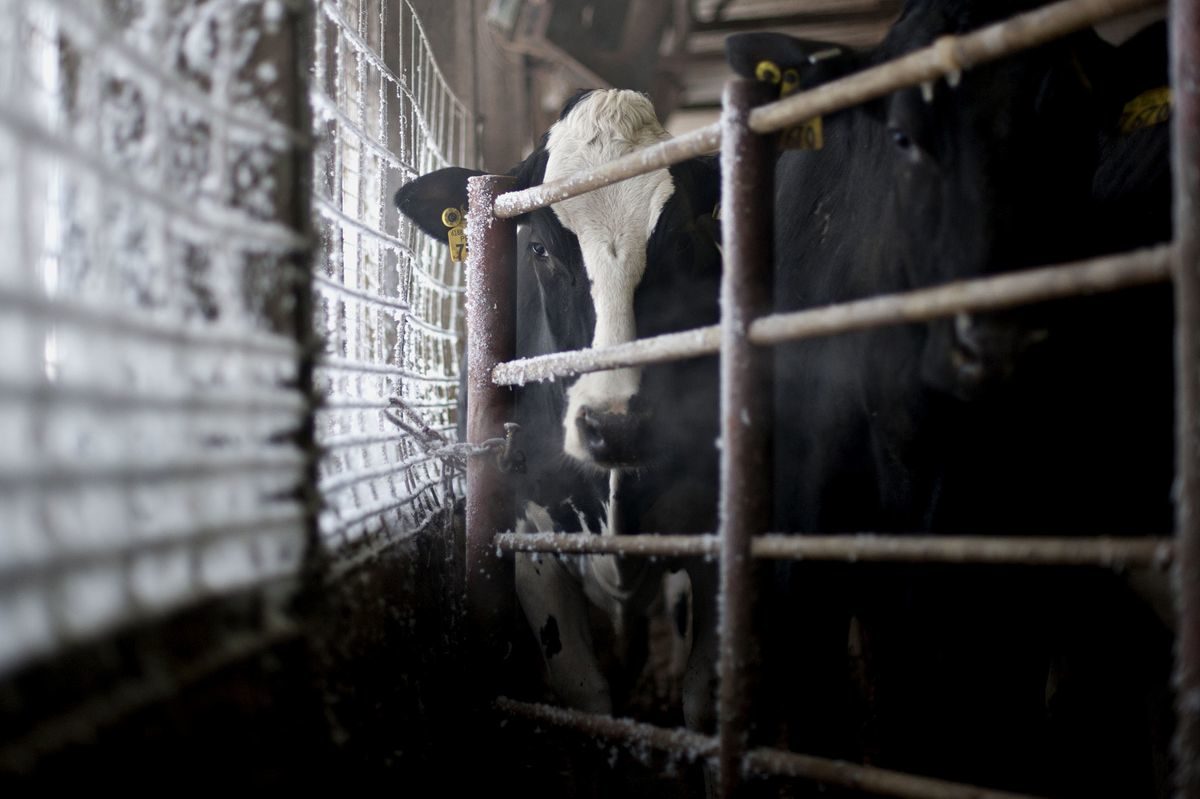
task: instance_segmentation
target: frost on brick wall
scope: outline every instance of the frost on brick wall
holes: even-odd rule
[[[0,241],[0,288],[20,302],[0,319],[0,519],[0,576],[0,667],[0,671],[70,640],[209,595],[245,587],[296,569],[303,552],[305,511],[295,499],[305,464],[290,435],[303,424],[305,405],[296,388],[302,253],[306,245],[292,210],[296,178],[291,167],[307,133],[291,129],[298,87],[283,82],[296,71],[285,59],[296,19],[278,0],[70,0],[46,2],[0,4]]]

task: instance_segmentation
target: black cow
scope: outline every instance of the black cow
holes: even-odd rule
[[[1170,309],[1161,290],[1151,290],[864,332],[786,345],[777,349],[776,525],[787,531],[1072,534],[1167,532],[1170,528]],[[1119,167],[1096,143],[1105,126],[1104,83],[1088,73],[1097,42],[1089,32],[969,71],[951,81],[904,91],[823,119],[823,150],[785,150],[776,169],[775,309],[789,311],[1085,257],[1107,246],[1149,243],[1158,237],[1110,214],[1127,190],[1105,192],[1103,174]],[[766,662],[786,675],[806,720],[791,742],[804,749],[871,757],[883,764],[1017,788],[1097,795],[1146,795],[1145,748],[1075,768],[1080,762],[1052,763],[1054,725],[1047,722],[1046,696],[1069,655],[1075,684],[1093,688],[1109,676],[1158,671],[1153,655],[1126,651],[1115,666],[1078,656],[1103,649],[1090,634],[1072,636],[1073,608],[1120,610],[1105,653],[1134,649],[1155,636],[1136,637],[1127,618],[1138,615],[1101,573],[971,567],[880,568],[851,571],[809,567],[785,574],[791,612],[801,626]],[[880,46],[861,54],[765,33],[729,38],[730,64],[743,75],[797,73],[802,86],[814,85],[1016,13],[1029,4],[910,0]],[[1085,692],[1095,726],[1086,740],[1129,742],[1136,692],[1111,684],[1108,698]],[[844,659],[849,616],[856,616],[873,674],[867,719],[855,715]],[[1098,217],[1127,232],[1118,241],[1094,235]],[[1130,171],[1141,178],[1161,165],[1141,164]]]
[[[716,322],[720,274],[714,211],[720,187],[714,159],[696,159],[541,209],[522,217],[518,277],[518,357],[609,345]],[[712,530],[715,511],[716,366],[712,358],[644,370],[624,369],[585,375],[575,380],[532,384],[517,391],[516,414],[527,470],[517,483],[522,529],[616,533],[662,530],[680,532]],[[664,566],[638,559],[520,556],[516,560],[518,596],[540,644],[552,688],[567,705],[592,711],[612,712],[614,698],[600,666],[587,622],[589,602],[609,613],[639,611],[659,588]],[[534,153],[510,171],[519,190],[613,159],[667,137],[646,97],[632,91],[585,92],[572,99]],[[442,210],[466,205],[466,178],[478,173],[453,167],[422,176],[398,191],[398,208],[431,236],[445,237]],[[711,667],[692,670],[693,694],[702,694],[711,682]],[[709,703],[702,699],[693,705],[706,711]],[[698,626],[710,614],[698,610]]]

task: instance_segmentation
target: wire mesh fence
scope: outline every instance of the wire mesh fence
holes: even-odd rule
[[[323,539],[332,547],[370,535],[389,537],[414,528],[448,501],[460,481],[431,451],[454,439],[464,276],[461,264],[449,260],[444,249],[401,220],[390,201],[396,189],[412,177],[442,166],[470,164],[473,127],[470,111],[455,97],[434,60],[421,24],[409,3],[378,0],[323,1],[317,7],[311,94],[317,138],[314,202],[321,237],[314,279],[318,295],[317,324],[326,341],[316,380],[324,401],[318,413],[317,439],[323,450],[319,484],[326,506],[320,522]],[[405,424],[397,425],[383,414],[390,407]]]

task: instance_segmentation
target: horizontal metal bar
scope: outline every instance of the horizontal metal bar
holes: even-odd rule
[[[574,731],[590,738],[603,738],[616,742],[671,753],[692,762],[715,756],[717,748],[717,738],[682,728],[670,729],[628,719],[622,719],[539,703],[528,703],[501,696],[494,700],[494,707],[499,712],[512,717],[545,724]]]
[[[751,555],[760,559],[862,562],[915,562],[1101,566],[1142,565],[1165,567],[1174,559],[1174,540],[1169,537],[1006,537],[875,534],[814,535],[774,533],[752,539]],[[647,534],[612,536],[558,533],[501,533],[494,540],[499,551],[568,554],[609,554],[656,557],[715,557],[720,549],[716,535]]]
[[[1109,18],[1161,4],[1163,0],[1066,0],[960,36],[945,36],[930,46],[900,58],[753,110],[748,121],[751,129],[760,133],[772,133],[814,116],[840,110],[898,89],[913,86],[1041,44]],[[717,150],[721,139],[720,123],[716,123],[654,145],[576,175],[498,197],[493,212],[500,218],[514,217],[611,184]]]
[[[1019,794],[841,761],[767,748],[757,748],[746,753],[742,767],[751,774],[804,778],[825,785],[834,785],[882,796],[899,797],[903,799],[1034,799],[1029,795]]]
[[[321,289],[345,295],[364,303],[377,305],[400,312],[411,312],[411,307],[409,303],[401,300],[381,296],[368,291],[353,288],[325,275],[315,272],[312,277]]]
[[[402,172],[407,180],[417,176],[417,171],[402,161],[397,155],[375,140],[343,111],[329,95],[315,88],[309,94],[310,100],[317,111],[316,116],[333,116],[343,129],[347,129],[359,141],[367,145],[374,155],[387,163],[389,167]]]
[[[759,318],[750,325],[750,340],[760,346],[893,324],[926,321],[963,312],[982,312],[1076,295],[1104,292],[1169,279],[1171,252],[1169,244],[1153,248],[1079,262],[1045,267],[828,306]],[[492,380],[500,385],[517,385],[600,370],[665,362],[715,354],[719,345],[719,326],[711,326],[639,340],[609,348],[571,351],[512,361],[495,367]]]
[[[318,194],[314,194],[313,198],[315,209],[333,223],[353,230],[358,233],[374,239],[390,249],[398,255],[413,259],[416,255],[410,246],[398,238],[368,225],[361,220],[346,213],[333,200]]]
[[[749,123],[752,130],[764,134],[778,131],[815,116],[831,113],[884,95],[893,91],[927,82],[1043,44],[1106,19],[1161,4],[1163,0],[1065,0],[959,36],[943,36],[931,45],[901,57],[759,108],[751,113]]]
[[[1034,799],[1028,796],[840,761],[771,749],[760,748],[749,751],[743,759],[743,771],[752,777],[770,775],[799,777],[827,784],[844,786],[879,795],[917,799]],[[588,740],[602,738],[622,745],[665,752],[693,762],[716,755],[717,738],[682,728],[666,728],[644,723],[543,704],[523,702],[499,696],[493,703],[497,711],[511,717],[576,732]]]
[[[448,385],[457,385],[460,380],[456,377],[447,377],[431,375],[424,375],[405,368],[393,366],[389,364],[364,362],[332,357],[322,357],[317,360],[317,371],[325,370],[351,372],[384,376],[392,376],[419,382]]]
[[[374,468],[341,473],[320,482],[318,488],[321,495],[326,496],[331,494],[371,480],[393,478],[403,478],[405,471],[415,466],[437,459],[437,454],[422,452],[406,460],[396,463],[386,463]]]
[[[524,190],[506,193],[498,197],[494,205],[495,217],[511,218],[614,183],[702,155],[714,152],[719,148],[721,135],[719,122],[709,125],[640,150],[593,169],[579,173],[572,177],[548,182]]]
[[[369,519],[382,517],[384,514],[396,511],[417,500],[427,491],[441,485],[445,479],[444,474],[439,476],[415,487],[410,494],[395,501],[388,501],[371,505],[350,517],[337,519],[337,525],[333,528],[332,533],[343,533],[348,529]]]
[[[584,373],[629,366],[668,362],[714,354],[719,350],[720,325],[711,326],[639,340],[601,349],[589,349],[563,352],[520,359],[498,364],[493,371],[492,378],[497,385],[521,385]]]
[[[509,552],[536,552],[560,554],[612,554],[655,557],[689,557],[694,556],[715,557],[719,551],[719,537],[712,534],[694,535],[676,534],[595,535],[583,533],[500,533],[494,538],[497,550]]]
[[[1168,280],[1170,276],[1171,247],[1165,245],[1122,255],[1108,256],[1087,261],[1031,269],[988,278],[950,283],[942,286],[763,318],[751,323],[750,339],[758,345],[771,345],[800,339],[900,323],[926,321],[963,312],[984,312],[1078,295],[1097,293]]]
[[[387,398],[378,399],[347,397],[330,397],[323,399],[315,410],[319,413],[333,413],[395,408],[394,404]],[[455,407],[455,400],[448,398],[441,399],[404,399],[405,405],[415,408],[440,408],[449,409]],[[446,390],[442,388],[433,387],[437,390]]]

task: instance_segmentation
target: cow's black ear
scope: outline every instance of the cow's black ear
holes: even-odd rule
[[[467,208],[467,178],[484,174],[484,172],[458,167],[447,167],[418,177],[401,187],[395,195],[394,201],[401,213],[412,221],[425,233],[443,243],[447,242],[447,228],[442,219],[443,212],[449,208]]]
[[[785,93],[809,85],[822,82],[849,70],[852,52],[840,45],[816,40],[800,39],[784,34],[768,32],[752,32],[728,36],[725,41],[727,61],[732,70],[741,77],[762,80],[781,86]],[[793,70],[792,85],[785,85],[787,70]]]

